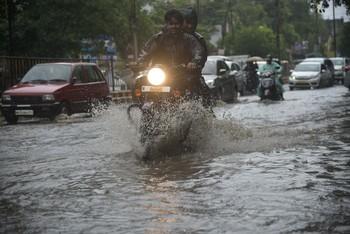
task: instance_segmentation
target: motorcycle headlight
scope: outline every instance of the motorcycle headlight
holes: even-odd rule
[[[54,95],[50,94],[45,94],[47,95],[43,95],[42,98],[43,101],[54,101],[55,99]]]
[[[148,73],[147,77],[149,82],[153,85],[158,85],[162,84],[165,80],[166,76],[165,72],[160,68],[151,68]]]
[[[5,102],[10,102],[11,100],[11,96],[9,95],[4,94],[3,96],[2,94],[2,101]]]

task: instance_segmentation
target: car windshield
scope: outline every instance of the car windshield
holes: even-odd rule
[[[331,61],[332,61],[334,65],[340,66],[344,65],[344,63],[342,59],[331,59]]]
[[[71,66],[70,65],[62,64],[38,64],[33,67],[26,73],[21,82],[24,83],[29,82],[42,81],[46,82],[53,81],[68,81],[70,77],[71,70]]]
[[[320,65],[318,64],[299,64],[295,67],[295,71],[319,71],[320,67]]]
[[[208,60],[205,64],[205,65],[202,70],[202,74],[205,75],[215,75],[216,73],[216,61],[212,61]]]

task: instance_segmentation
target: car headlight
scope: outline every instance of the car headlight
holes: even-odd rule
[[[5,102],[10,102],[11,100],[11,96],[9,95],[4,94],[3,96],[2,94],[2,101]]]
[[[42,101],[54,101],[55,99],[54,95],[50,94],[47,94],[42,96]]]
[[[147,77],[149,82],[153,85],[158,85],[162,84],[165,81],[166,75],[162,68],[151,68],[148,73]]]
[[[288,78],[291,80],[295,80],[295,76],[293,75],[292,75]]]

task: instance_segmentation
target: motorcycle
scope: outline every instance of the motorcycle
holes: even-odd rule
[[[270,100],[283,100],[283,98],[282,91],[277,87],[275,73],[270,71],[266,71],[268,72],[262,72],[260,75],[260,83],[258,88],[260,89],[259,92],[259,96],[261,100],[269,99]]]
[[[187,137],[191,127],[193,119],[191,114],[186,114],[189,108],[185,103],[191,101],[196,101],[201,102],[199,95],[196,92],[191,81],[188,76],[187,68],[183,65],[168,67],[161,65],[156,65],[139,72],[135,80],[133,95],[134,103],[129,106],[127,110],[129,119],[133,121],[131,114],[132,108],[138,108],[141,112],[141,117],[139,125],[140,143],[144,146],[145,150],[143,158],[147,159],[152,154],[151,150],[155,144],[160,145],[160,141],[169,148],[169,144],[164,144],[165,140],[172,143],[173,147],[177,147],[185,141]]]

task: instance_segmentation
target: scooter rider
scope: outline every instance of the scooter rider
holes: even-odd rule
[[[272,72],[275,82],[277,90],[277,93],[278,91],[281,95],[283,101],[284,100],[283,93],[284,91],[282,83],[278,77],[278,73],[279,73],[281,68],[280,65],[275,62],[272,61],[272,57],[269,53],[266,57],[266,64],[264,64],[261,71],[262,73],[267,72]],[[258,88],[258,96],[261,97],[262,93],[262,88],[260,85]]]
[[[161,64],[173,66],[185,64],[188,71],[188,77],[187,77],[192,85],[192,91],[198,93],[200,88],[196,79],[196,74],[202,69],[203,55],[204,53],[201,45],[193,35],[183,32],[182,27],[184,19],[180,11],[174,9],[167,11],[164,18],[165,22],[165,25],[162,31],[152,36],[143,49],[138,60],[138,64],[148,65]]]

